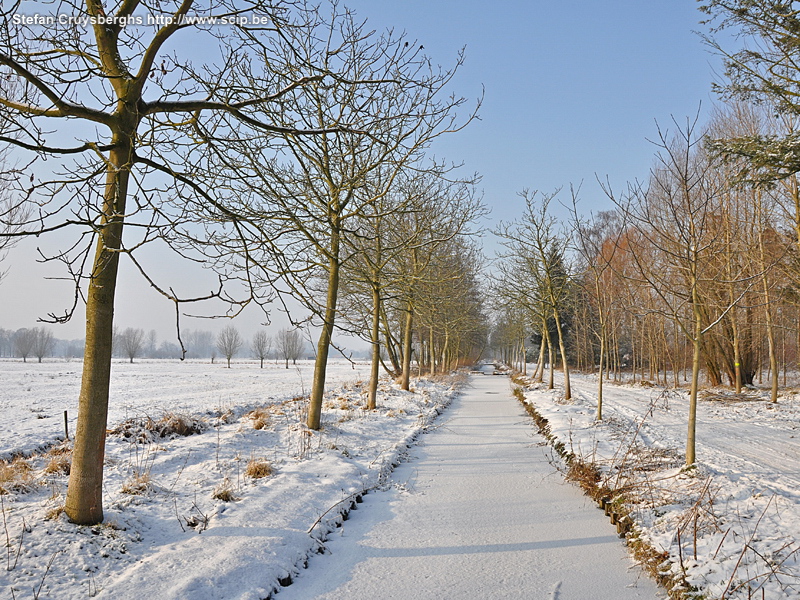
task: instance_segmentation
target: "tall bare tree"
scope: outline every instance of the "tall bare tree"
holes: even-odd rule
[[[589,295],[597,319],[594,333],[599,344],[596,419],[601,421],[603,413],[603,384],[607,366],[610,331],[610,312],[615,292],[611,282],[613,274],[612,266],[616,252],[620,245],[620,237],[625,228],[619,213],[612,211],[605,211],[586,219],[580,217],[577,208],[577,196],[573,194],[572,226],[575,233],[574,244],[584,263],[583,270],[588,276],[586,284],[589,289]]]
[[[41,363],[44,357],[52,354],[55,344],[55,340],[53,332],[49,329],[42,327],[34,328],[35,334],[34,344],[32,349],[33,353],[37,358],[39,363]]]
[[[339,132],[324,136],[299,136],[292,132],[280,136],[284,153],[278,157],[266,152],[263,136],[249,138],[234,130],[216,157],[221,164],[217,172],[228,174],[237,190],[233,214],[249,214],[249,225],[261,219],[261,226],[248,231],[253,237],[243,246],[235,235],[231,244],[217,244],[220,253],[230,251],[241,268],[247,269],[248,283],[259,289],[277,288],[280,295],[301,302],[319,328],[308,421],[309,428],[319,429],[328,357],[339,314],[339,294],[342,266],[348,254],[347,245],[355,219],[368,213],[373,205],[387,193],[399,173],[419,159],[424,149],[439,135],[457,130],[470,121],[474,113],[457,123],[456,112],[465,99],[444,94],[462,60],[460,55],[454,68],[446,70],[434,67],[415,41],[387,32],[380,35],[371,31],[349,11],[335,4],[329,19],[317,25],[314,41],[299,47],[284,43],[278,51],[302,64],[316,64],[338,76],[300,87],[294,86],[277,107],[270,107],[270,116],[280,122],[302,123],[305,128],[318,131],[340,126]],[[219,136],[209,131],[206,139],[217,140]]]
[[[129,358],[130,363],[133,363],[135,358],[141,356],[145,345],[145,333],[143,329],[139,328],[126,328],[119,336],[119,347],[120,352]]]
[[[23,328],[16,331],[13,336],[13,344],[16,355],[23,358],[23,362],[27,362],[27,357],[32,354],[35,346],[38,333],[38,328]]]
[[[285,368],[289,369],[289,360],[292,360],[293,364],[301,357],[304,345],[302,333],[297,329],[283,329],[278,332],[276,342],[276,351],[280,357],[284,359],[285,363]]]
[[[269,358],[272,348],[273,341],[271,336],[269,336],[265,330],[260,330],[255,333],[251,342],[251,350],[254,356],[260,360],[260,368],[263,368],[264,360]]]
[[[564,321],[571,299],[572,278],[566,264],[567,236],[557,230],[557,221],[548,211],[549,205],[557,193],[541,195],[536,192],[525,190],[520,194],[526,204],[523,213],[516,222],[501,224],[496,231],[507,251],[501,258],[519,262],[519,268],[515,270],[520,280],[518,285],[527,287],[540,306],[538,312],[547,319],[552,318],[557,335],[564,379],[564,392],[566,400],[571,398],[571,386],[567,353],[567,333],[564,329]],[[547,335],[549,330],[546,319],[543,324],[543,329]],[[527,286],[523,280],[530,282]]]
[[[686,465],[692,465],[696,459],[696,412],[705,337],[707,333],[721,322],[731,305],[723,306],[719,317],[711,316],[708,291],[711,285],[725,277],[724,261],[714,260],[724,248],[723,239],[715,218],[723,196],[712,174],[713,162],[701,148],[702,136],[697,128],[697,120],[690,121],[672,135],[660,132],[660,149],[647,189],[633,188],[633,203],[619,203],[634,231],[626,236],[629,254],[636,264],[636,276],[660,302],[661,311],[672,319],[692,344],[692,370],[686,451]]]
[[[380,365],[395,377],[402,371],[392,341],[400,338],[402,333],[388,317],[386,305],[408,295],[408,289],[420,285],[420,278],[408,279],[405,256],[427,252],[426,248],[442,244],[460,234],[467,234],[466,226],[480,216],[482,206],[474,191],[474,179],[458,180],[446,168],[433,165],[422,171],[409,172],[398,179],[396,185],[357,220],[354,229],[355,235],[348,245],[349,255],[343,266],[343,319],[353,324],[353,331],[372,344],[371,372],[367,408],[375,408]],[[411,228],[408,221],[416,217],[427,222],[428,227]],[[448,274],[438,282],[443,290],[448,289],[448,279],[455,279],[456,274]],[[389,349],[390,370],[382,360],[382,349]],[[446,222],[449,228],[441,227]],[[381,340],[382,332],[386,340]]]
[[[237,328],[232,325],[228,325],[219,332],[216,341],[216,346],[219,351],[226,359],[228,368],[230,368],[231,359],[236,356],[243,345],[243,341]]]
[[[319,14],[299,3],[255,0],[244,5],[232,0],[204,4],[193,0],[169,0],[155,4],[126,0],[108,6],[103,0],[58,0],[48,6],[53,16],[68,15],[44,26],[13,18],[21,3],[5,3],[0,14],[0,119],[3,123],[1,140],[31,154],[37,164],[20,180],[24,196],[42,208],[18,235],[37,235],[64,228],[78,229],[78,243],[51,258],[63,262],[76,283],[75,304],[86,286],[86,344],[76,440],[65,511],[74,522],[89,524],[102,521],[102,471],[108,398],[114,301],[119,257],[125,254],[155,288],[175,303],[184,300],[167,285],[156,283],[133,253],[137,248],[156,239],[182,252],[178,239],[188,232],[182,227],[188,212],[224,211],[214,197],[226,191],[203,181],[208,172],[201,155],[208,149],[198,142],[200,130],[234,129],[244,137],[262,136],[261,144],[269,147],[269,134],[321,134],[339,125],[328,122],[322,130],[306,131],[285,113],[277,124],[266,107],[280,105],[284,97],[305,85],[335,80],[332,70],[271,52],[275,40],[301,48],[310,34],[308,26]],[[224,27],[209,27],[204,19],[233,16]],[[192,49],[201,46],[211,58],[204,65]],[[50,169],[38,169],[45,158],[61,163]],[[208,296],[231,300],[220,288]],[[67,320],[70,310],[63,316],[50,315],[53,321]],[[237,217],[225,212],[228,223]],[[180,31],[181,44],[173,43]]]

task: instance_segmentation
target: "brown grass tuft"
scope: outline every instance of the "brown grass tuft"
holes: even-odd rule
[[[48,510],[45,514],[44,519],[47,520],[57,520],[64,511],[65,509],[64,505],[59,505],[55,507]]]
[[[179,415],[174,413],[167,413],[157,423],[156,432],[162,437],[168,437],[175,436],[184,437],[201,433],[205,430],[205,425],[197,419],[183,415]]]
[[[253,457],[249,460],[245,471],[245,475],[251,478],[256,479],[264,478],[272,475],[273,471],[271,464],[265,458],[259,458]]]
[[[223,482],[215,487],[212,493],[212,498],[227,502],[231,502],[239,499],[234,494],[229,479],[226,477]]]
[[[266,428],[270,422],[270,413],[268,408],[261,407],[251,411],[245,415],[252,420],[254,429],[259,430]]]
[[[64,475],[69,475],[71,468],[71,456],[66,454],[59,454],[51,457],[44,469],[45,474]]]
[[[10,461],[0,461],[0,495],[4,495],[13,492],[25,492],[30,491],[33,487],[32,466],[22,457],[17,457]]]
[[[566,476],[567,480],[578,484],[587,495],[592,495],[598,483],[601,479],[601,475],[598,469],[594,465],[575,459],[570,462]]]
[[[145,472],[143,473],[137,473],[124,483],[121,489],[121,493],[132,495],[143,495],[151,488],[151,480],[149,472]]]
[[[119,435],[127,439],[133,438],[139,443],[152,443],[156,438],[181,437],[202,433],[206,428],[206,423],[199,419],[174,413],[167,413],[156,421],[149,417],[128,419],[109,431],[110,434]]]

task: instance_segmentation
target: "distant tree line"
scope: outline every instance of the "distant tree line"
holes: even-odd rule
[[[227,326],[217,336],[206,330],[187,330],[183,332],[185,353],[177,343],[164,340],[159,343],[157,332],[151,329],[147,333],[141,328],[126,328],[121,331],[114,330],[113,356],[134,362],[137,358],[156,359],[209,359],[212,363],[218,358],[225,358],[228,362],[236,356],[245,356],[259,360],[262,368],[265,360],[285,361],[287,369],[290,361],[294,364],[306,355],[307,347],[301,332],[295,328],[278,330],[275,340],[264,330],[257,331],[248,344],[235,326]],[[12,330],[0,329],[0,358],[21,358],[25,362],[35,359],[40,363],[45,358],[59,358],[64,359],[83,358],[84,340],[62,340],[55,338],[53,332],[45,326]]]

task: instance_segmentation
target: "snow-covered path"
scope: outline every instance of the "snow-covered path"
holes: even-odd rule
[[[327,544],[330,554],[310,559],[309,568],[277,596],[282,600],[341,599],[444,598],[554,600],[619,600],[663,597],[654,583],[636,568],[606,518],[574,487],[565,483],[548,462],[543,442],[511,393],[506,377],[474,376],[469,389],[448,409],[440,426],[412,450],[412,459],[398,468],[394,475],[395,487],[391,492],[370,494]]]

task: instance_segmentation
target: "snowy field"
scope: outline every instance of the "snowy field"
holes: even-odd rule
[[[286,369],[283,363],[266,362],[262,370],[257,362],[233,361],[231,369],[226,368],[224,360],[212,364],[207,360],[138,360],[132,364],[128,360],[115,359],[113,363],[109,407],[109,426],[131,417],[160,417],[166,413],[204,414],[262,404],[308,393],[313,375],[313,361],[302,360]],[[0,423],[0,458],[7,458],[11,452],[29,452],[64,435],[63,412],[68,411],[70,432],[74,433],[82,364],[80,360],[65,361],[55,360],[40,363],[5,359],[0,361],[0,412],[4,417]],[[369,364],[364,362],[352,364],[345,360],[334,360],[328,367],[328,383],[334,385],[363,380],[369,378]]]
[[[312,554],[326,551],[326,539],[367,491],[386,485],[388,474],[408,446],[457,393],[451,382],[415,381],[413,393],[403,392],[387,380],[381,384],[378,411],[364,411],[367,363],[334,362],[330,366],[321,433],[303,426],[312,365],[305,361],[287,370],[281,365],[240,362],[227,369],[222,364],[158,361],[114,364],[105,477],[106,522],[93,528],[71,525],[60,510],[66,489],[69,448],[56,440],[63,435],[63,410],[68,410],[73,431],[81,362],[23,363],[0,361],[0,451],[7,459],[19,453],[33,456],[0,464],[0,506],[3,543],[0,598],[169,598],[261,600],[297,576]],[[720,390],[699,402],[697,468],[683,468],[687,407],[687,393],[650,387],[606,384],[604,422],[594,423],[596,379],[576,375],[573,402],[561,401],[559,393],[529,386],[525,393],[566,449],[602,469],[600,485],[607,486],[634,521],[639,540],[650,546],[679,592],[701,599],[800,599],[800,398],[784,394],[774,406],[760,392],[736,398]],[[176,422],[191,436],[164,430]]]
[[[261,600],[295,576],[312,553],[324,551],[324,539],[369,490],[381,486],[402,452],[456,394],[451,382],[414,381],[414,393],[400,391],[388,381],[381,384],[377,411],[364,411],[367,365],[335,361],[329,368],[329,383],[324,402],[323,431],[311,432],[303,425],[312,366],[306,362],[288,370],[273,364],[236,363],[230,370],[219,364],[145,361],[133,365],[115,361],[104,480],[105,522],[97,527],[74,526],[61,511],[67,484],[68,445],[58,444],[29,458],[0,463],[0,478],[3,539],[0,576],[0,598],[169,598]],[[3,420],[0,431],[3,453],[31,452],[63,434],[63,409],[74,419],[81,363],[26,364],[1,362]]]
[[[575,376],[571,403],[562,400],[563,390],[548,391],[537,385],[526,388],[526,398],[549,423],[554,436],[570,451],[601,468],[603,475],[600,483],[615,491],[643,539],[665,558],[660,570],[669,571],[679,588],[698,591],[696,597],[710,599],[800,599],[800,400],[793,394],[780,396],[777,406],[768,402],[768,394],[752,391],[740,398],[721,389],[704,395],[697,408],[697,468],[683,469],[688,409],[688,392],[649,387],[605,384],[603,423],[595,423],[596,377]]]

